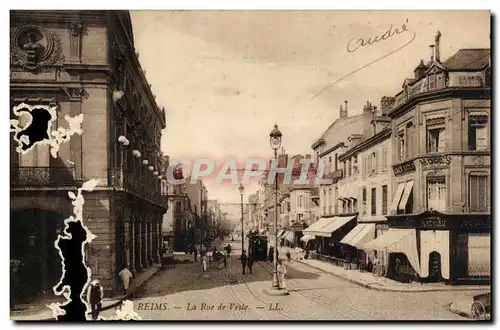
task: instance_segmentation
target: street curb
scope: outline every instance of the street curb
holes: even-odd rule
[[[113,308],[119,305],[125,300],[126,300],[134,295],[135,291],[141,287],[153,277],[160,271],[160,268],[157,268],[155,272],[146,280],[139,285],[135,287],[133,292],[129,293],[121,298],[116,302],[112,303],[109,305],[105,306],[100,309],[100,312]],[[29,320],[13,320],[14,322],[18,322],[47,321],[58,321],[53,317],[47,319]],[[91,315],[91,313],[87,313],[87,315]]]
[[[365,288],[377,291],[388,292],[411,292],[415,293],[436,292],[463,291],[477,291],[484,290],[481,288],[462,288],[458,287],[455,289],[450,287],[449,289],[427,289],[417,290],[401,289],[387,288],[375,286],[351,279],[345,277],[338,274],[333,273],[307,263],[297,259],[294,260],[310,267],[328,274],[333,275],[349,282]],[[490,289],[485,287],[484,289]]]

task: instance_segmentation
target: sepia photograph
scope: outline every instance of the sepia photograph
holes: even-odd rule
[[[9,251],[10,257],[10,321],[106,322],[117,321],[491,321],[492,244],[492,155],[491,10],[53,10],[10,10],[10,193]]]

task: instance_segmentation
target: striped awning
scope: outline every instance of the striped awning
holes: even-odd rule
[[[303,230],[303,234],[305,235],[308,234],[314,236],[315,236],[314,234],[315,230],[320,228],[327,224],[332,218],[320,218],[320,219],[307,228]]]
[[[332,237],[332,233],[336,231],[342,227],[355,218],[355,216],[349,216],[345,217],[337,217],[327,218],[330,220],[323,225],[323,226],[318,228],[313,231],[307,233],[317,236],[326,237]]]
[[[315,236],[313,235],[304,235],[299,239],[302,241],[307,243],[309,241],[315,239]]]
[[[375,231],[376,225],[373,223],[369,223],[365,224],[359,224],[339,242],[345,244],[361,249],[364,243],[366,243],[375,239]]]
[[[291,243],[295,243],[294,242],[295,235],[293,231],[288,231],[284,236],[283,234],[283,238],[287,241]]]

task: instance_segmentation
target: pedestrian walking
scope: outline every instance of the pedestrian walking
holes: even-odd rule
[[[206,254],[201,257],[202,262],[202,266],[203,272],[206,272],[207,270],[207,256]]]
[[[282,260],[278,260],[277,273],[278,277],[279,287],[282,289],[286,289],[285,281],[286,269],[285,265],[283,264]]]
[[[197,262],[197,256],[198,252],[195,246],[193,246],[192,251],[194,255],[194,261]]]
[[[122,270],[119,273],[119,277],[120,275],[122,285],[124,290],[124,295],[127,295],[128,290],[130,282],[133,276],[132,274],[126,266],[124,266]]]
[[[250,274],[252,274],[252,268],[254,261],[253,253],[250,250],[249,253],[247,260],[247,263]]]
[[[102,306],[102,300],[104,296],[104,292],[103,288],[98,279],[93,279],[87,289],[87,301],[91,308],[92,320],[97,320],[99,315],[100,310]]]
[[[247,257],[245,253],[245,250],[243,250],[240,258],[242,266],[242,272],[243,276],[245,274],[245,270],[247,262]]]
[[[223,258],[224,268],[227,268],[227,262],[228,254],[227,249],[224,249],[223,254]]]
[[[291,255],[290,250],[287,250],[286,255],[287,261],[290,262],[291,260]]]

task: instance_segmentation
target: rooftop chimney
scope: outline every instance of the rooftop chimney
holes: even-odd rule
[[[435,58],[436,62],[440,62],[440,39],[441,35],[440,31],[437,31],[437,33],[435,37]]]
[[[414,73],[414,78],[417,80],[421,78],[425,75],[425,73],[428,68],[423,62],[423,60],[421,60],[418,66],[415,68]]]
[[[340,106],[339,115],[340,118],[344,118],[348,116],[347,107],[347,101],[344,102],[346,102],[346,106],[344,110],[342,107],[342,105]]]
[[[389,111],[391,110],[395,103],[395,97],[383,96],[381,99],[380,103],[382,115]]]
[[[367,101],[366,104],[363,109],[363,113],[367,115],[372,115],[374,112],[376,108],[370,103],[372,102]]]
[[[434,44],[429,46],[430,48],[431,54],[430,59],[430,63],[433,63],[434,61],[434,50],[435,46]]]

